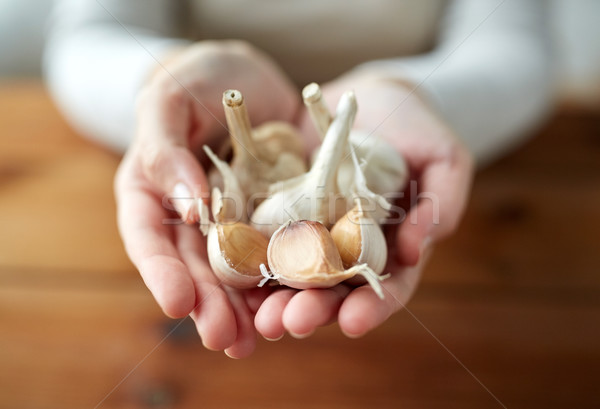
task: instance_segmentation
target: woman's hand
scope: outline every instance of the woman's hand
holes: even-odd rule
[[[330,289],[295,290],[286,288],[278,290],[266,298],[255,316],[255,326],[265,338],[277,339],[287,331],[297,337],[308,336],[318,327],[337,320],[342,331],[349,337],[358,337],[381,324],[393,313],[402,308],[414,292],[429,251],[434,243],[452,233],[457,227],[466,204],[473,172],[473,161],[467,150],[441,119],[437,117],[410,85],[366,75],[353,74],[341,78],[323,87],[323,94],[330,107],[335,107],[340,96],[345,90],[354,90],[359,104],[355,127],[379,135],[400,152],[407,162],[410,170],[410,181],[403,195],[407,212],[402,223],[386,227],[388,232],[389,257],[385,272],[393,274],[383,282],[385,300],[380,300],[368,285],[352,288],[342,284]],[[299,122],[305,135],[315,135],[311,139],[316,141],[315,130],[307,114]],[[418,191],[417,197],[408,198],[411,186]]]
[[[253,322],[254,314],[267,290],[238,291],[219,284],[207,261],[205,239],[192,223],[198,220],[197,201],[208,198],[209,188],[205,174],[196,156],[203,144],[216,144],[227,136],[221,98],[227,88],[238,88],[245,96],[250,116],[255,124],[274,119],[291,122],[298,108],[298,95],[292,84],[265,55],[244,43],[227,41],[199,43],[173,53],[168,61],[158,68],[141,91],[138,99],[136,138],[120,165],[115,183],[119,229],[128,254],[163,311],[170,317],[184,317],[190,314],[206,347],[213,350],[223,350],[232,357],[245,357],[253,351],[256,337]],[[168,197],[183,220],[191,224],[173,223],[173,213],[168,210]]]

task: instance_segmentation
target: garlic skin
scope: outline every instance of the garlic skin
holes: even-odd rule
[[[282,284],[298,289],[319,288],[328,288],[357,275],[364,276],[379,297],[384,298],[380,281],[388,277],[378,275],[366,264],[357,265],[345,271],[341,258],[334,241],[326,227],[322,224],[315,221],[301,220],[284,224],[272,236],[267,249],[268,264],[273,275],[268,278],[275,278]]]
[[[308,219],[331,225],[346,211],[346,202],[336,195],[337,191],[336,175],[339,164],[342,159],[348,142],[348,138],[357,109],[356,99],[353,92],[347,92],[341,98],[337,108],[337,116],[329,128],[317,157],[310,170],[301,176],[272,185],[268,191],[272,195],[261,203],[251,217],[251,222],[253,226],[267,237],[271,236],[276,230],[288,220]]]
[[[330,232],[333,240],[339,252],[344,268],[348,269],[356,265],[363,264],[367,264],[376,274],[380,275],[383,271],[386,265],[388,252],[386,240],[382,230],[375,220],[364,213],[359,199],[357,205],[351,210],[334,225]],[[353,284],[358,285],[366,282],[360,277],[355,277],[347,281]]]
[[[248,197],[266,192],[271,184],[297,176],[306,171],[303,155],[297,153],[302,142],[297,132],[290,132],[291,126],[283,126],[279,124],[272,125],[268,128],[259,128],[254,137],[242,95],[238,90],[228,90],[224,92],[222,101],[228,126],[230,132],[233,151],[233,157],[230,166],[239,181],[244,194]],[[268,148],[262,146],[261,141],[272,146]]]

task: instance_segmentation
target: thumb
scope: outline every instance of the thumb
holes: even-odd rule
[[[196,223],[199,219],[198,208],[199,200],[203,200],[208,197],[209,188],[206,176],[199,162],[192,152],[186,147],[173,145],[166,142],[151,148],[146,148],[141,156],[142,169],[146,178],[160,194],[164,195],[163,203],[172,210],[176,210],[185,223]]]
[[[142,170],[146,180],[151,184],[154,191],[163,196],[163,205],[178,212],[184,222],[191,223],[198,221],[198,201],[208,197],[209,188],[205,173],[196,157],[189,148],[189,136],[192,132],[193,115],[187,90],[171,80],[166,86],[162,83],[153,84],[141,92],[137,104],[137,128],[136,143]]]

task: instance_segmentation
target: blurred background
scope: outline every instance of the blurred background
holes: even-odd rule
[[[163,316],[124,253],[116,230],[112,178],[121,158],[79,137],[58,114],[40,79],[45,23],[52,4],[51,0],[23,1],[0,0],[0,408],[179,408],[282,407],[345,408],[376,407],[431,408],[600,408],[597,390],[600,370],[600,187],[600,2],[593,0],[553,0],[553,25],[560,56],[560,105],[551,119],[522,149],[482,170],[477,176],[470,204],[458,233],[436,249],[418,292],[407,308],[371,334],[359,340],[345,339],[333,325],[302,341],[286,337],[275,344],[261,340],[253,357],[238,362],[202,348],[190,320],[172,321]]]

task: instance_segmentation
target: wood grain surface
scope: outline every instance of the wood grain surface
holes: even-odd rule
[[[456,235],[438,246],[410,305],[363,339],[348,340],[333,326],[322,328],[307,340],[296,340],[287,336],[279,342],[260,341],[255,355],[239,362],[202,348],[190,320],[174,321],[163,316],[125,255],[116,229],[112,179],[120,158],[77,136],[63,121],[40,83],[0,83],[0,408],[432,408],[490,409],[495,408],[600,408],[600,114],[562,111],[519,151],[478,173],[465,219]]]

